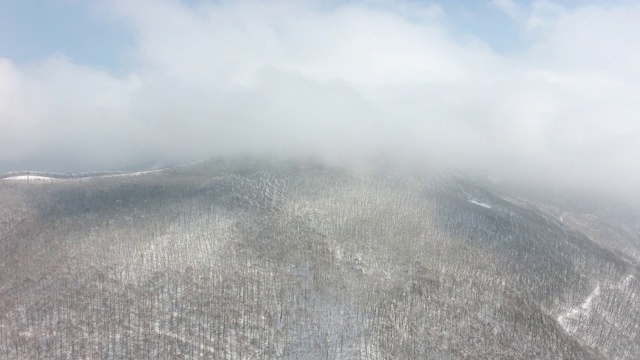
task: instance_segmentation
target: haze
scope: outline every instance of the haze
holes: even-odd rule
[[[15,170],[80,171],[114,169],[150,161],[183,161],[206,156],[245,153],[271,153],[287,156],[319,156],[331,162],[357,163],[384,153],[400,159],[419,159],[497,180],[524,180],[599,190],[636,199],[640,196],[640,119],[640,41],[640,5],[623,1],[601,5],[593,3],[495,0],[471,5],[456,2],[388,1],[172,1],[102,1],[58,0],[47,3],[0,1],[0,131],[0,172]]]

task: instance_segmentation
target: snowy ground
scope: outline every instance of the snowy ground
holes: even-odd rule
[[[568,332],[575,332],[575,326],[572,325],[571,320],[576,320],[583,315],[587,315],[591,312],[593,299],[599,295],[600,295],[600,286],[598,285],[586,298],[580,306],[573,308],[569,310],[564,314],[560,315],[557,319],[558,323]]]
[[[53,181],[60,180],[55,178],[43,176],[29,175],[20,175],[18,176],[14,176],[5,178],[2,180],[17,181],[25,181],[44,182],[49,182]]]
[[[477,200],[469,199],[468,202],[469,202],[476,205],[486,208],[492,208],[492,206],[486,203],[475,201]]]

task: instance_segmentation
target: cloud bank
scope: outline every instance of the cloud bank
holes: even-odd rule
[[[385,151],[406,158],[418,158],[498,179],[526,179],[640,195],[640,41],[640,5],[586,6],[569,9],[544,0],[523,6],[510,1],[488,2],[515,20],[523,36],[523,50],[500,54],[472,34],[457,36],[443,7],[409,2],[328,2],[234,1],[199,2],[117,0],[100,2],[93,11],[131,26],[137,44],[121,53],[128,70],[120,74],[78,63],[61,53],[25,65],[0,57],[0,164],[38,164],[49,170],[67,171],[111,168],[149,159],[191,159],[203,156],[244,152],[271,152],[283,155],[319,155],[331,161],[353,161]]]

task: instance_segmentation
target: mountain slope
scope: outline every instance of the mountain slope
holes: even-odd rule
[[[632,359],[640,357],[639,261],[637,233],[612,219],[581,213],[531,199],[505,195],[458,176],[386,169],[358,175],[312,162],[290,162],[247,158],[210,160],[134,176],[112,176],[42,182],[0,181],[0,357],[10,359],[39,358],[299,358],[328,359],[463,358]]]

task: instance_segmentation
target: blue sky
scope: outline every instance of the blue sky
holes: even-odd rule
[[[91,10],[87,3],[64,0],[0,0],[0,54],[20,63],[24,63],[41,59],[57,52],[64,54],[78,62],[112,69],[120,66],[122,62],[121,53],[133,44],[133,39],[130,31],[124,23],[115,21]]]
[[[119,21],[96,10],[95,6],[92,2],[67,0],[0,0],[0,54],[19,63],[25,63],[43,58],[57,52],[62,53],[80,63],[112,69],[118,69],[127,63],[126,51],[134,45],[134,35],[125,22]],[[451,25],[450,31],[461,38],[475,37],[485,42],[495,50],[501,52],[508,52],[520,50],[526,40],[517,21],[487,1],[451,0],[433,3],[441,6],[445,12],[446,22]],[[567,7],[576,5],[577,1],[564,1],[559,3]],[[184,3],[195,3],[191,1]]]
[[[0,55],[21,63],[37,60],[57,52],[63,53],[78,62],[112,69],[120,67],[127,62],[124,53],[134,45],[134,35],[131,28],[125,23],[97,10],[95,2],[79,0],[0,0]],[[512,52],[520,50],[527,44],[529,40],[518,20],[503,11],[496,5],[499,1],[448,0],[422,3],[436,4],[442,7],[450,31],[461,38],[476,37],[498,52]],[[580,0],[549,1],[568,9],[591,4],[598,4],[598,1]],[[516,6],[525,7],[530,6],[533,1],[513,1]],[[623,1],[607,2],[611,4],[624,4],[632,1]],[[181,1],[186,4],[199,3],[196,1]]]
[[[25,63],[41,59],[55,53],[62,53],[78,63],[101,67],[114,71],[126,69],[129,64],[127,51],[135,45],[135,35],[132,28],[126,22],[104,13],[95,2],[79,0],[0,0],[0,54],[18,63]],[[530,35],[524,30],[521,22],[513,15],[505,12],[498,4],[503,1],[485,1],[450,0],[437,2],[421,2],[428,4],[436,4],[442,8],[449,31],[462,42],[471,38],[479,39],[498,53],[511,53],[523,50],[530,41]],[[552,2],[567,9],[599,2],[584,0],[566,0]],[[524,8],[531,5],[533,1],[513,1],[514,5]],[[183,0],[183,4],[197,4],[199,1]],[[624,3],[629,1],[619,1],[615,3]]]
[[[251,0],[238,1],[118,0],[0,0],[0,172],[11,170],[83,171],[119,168],[160,159],[187,160],[204,156],[251,152],[269,152],[287,156],[313,154],[335,163],[356,163],[383,150],[402,158],[422,157],[434,163],[497,179],[524,179],[635,194],[640,202],[640,124],[635,114],[640,113],[640,21],[640,3],[629,1],[606,2],[537,0],[519,2],[511,0],[425,2],[409,0],[353,0],[348,2]]]

